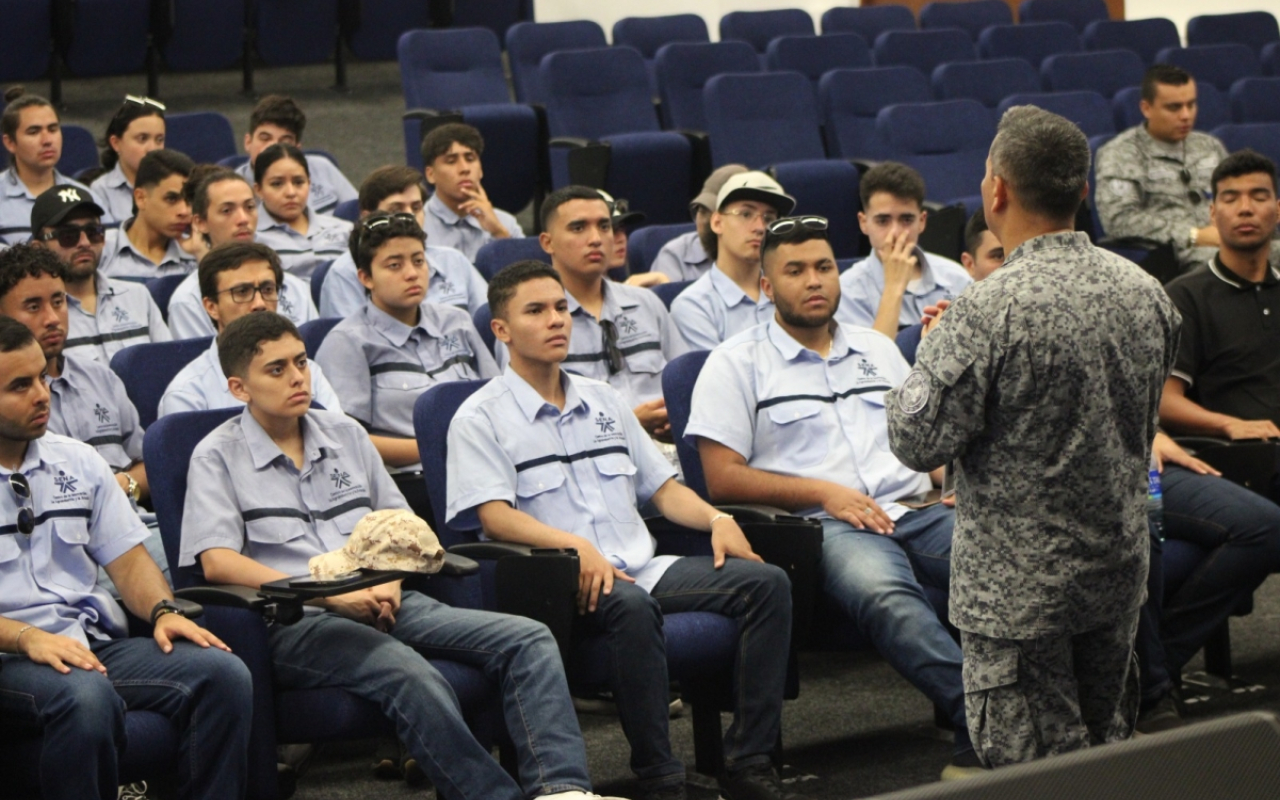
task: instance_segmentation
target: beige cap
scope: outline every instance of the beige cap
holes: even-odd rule
[[[717,195],[715,209],[723,209],[726,204],[735,200],[754,200],[773,206],[780,216],[786,216],[794,209],[796,202],[794,198],[786,194],[778,183],[766,173],[758,171],[748,171],[730,177],[720,189]]]
[[[408,511],[395,509],[374,511],[366,515],[358,522],[343,548],[311,558],[308,565],[312,577],[323,580],[362,569],[427,573],[436,573],[443,567],[445,551],[426,522]]]
[[[704,182],[702,189],[698,196],[694,198],[690,205],[690,214],[696,217],[699,206],[709,212],[717,210],[716,199],[722,186],[731,177],[748,171],[747,167],[741,164],[727,164],[713,171]]]

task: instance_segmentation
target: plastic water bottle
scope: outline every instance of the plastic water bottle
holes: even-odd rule
[[[1156,529],[1159,540],[1163,542],[1165,538],[1163,531],[1163,502],[1161,473],[1154,452],[1149,463],[1147,510],[1150,524]]]

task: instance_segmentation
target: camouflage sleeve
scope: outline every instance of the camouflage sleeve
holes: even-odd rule
[[[1126,141],[1118,141],[1112,146],[1105,146],[1097,153],[1095,201],[1105,235],[1109,237],[1138,237],[1160,242],[1173,242],[1176,246],[1186,250],[1189,230],[1193,222],[1191,218],[1172,209],[1147,208],[1143,186],[1145,162],[1138,150]]]

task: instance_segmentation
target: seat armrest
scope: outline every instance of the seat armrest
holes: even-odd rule
[[[444,559],[444,564],[439,574],[451,576],[469,576],[479,572],[479,564],[473,559],[454,552],[446,552]]]
[[[583,148],[597,143],[590,139],[583,137],[576,137],[562,136],[551,138],[548,142],[548,147],[575,148]]]
[[[494,560],[511,556],[526,556],[531,555],[534,548],[527,545],[492,541],[481,541],[454,545],[450,547],[448,553],[479,561]]]
[[[205,605],[261,611],[265,608],[267,601],[259,593],[257,589],[238,585],[205,585],[176,590],[175,597],[183,601],[189,601]]]
[[[1193,455],[1203,451],[1232,445],[1232,440],[1215,437],[1194,435],[1192,436],[1181,436],[1173,437],[1176,443]]]
[[[719,504],[715,507],[720,511],[731,514],[738,523],[750,522],[795,522],[805,519],[780,508],[759,504]]]

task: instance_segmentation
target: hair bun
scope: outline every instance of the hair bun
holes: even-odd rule
[[[3,96],[6,104],[10,103],[27,93],[25,87],[21,85],[15,85],[6,89]]]

